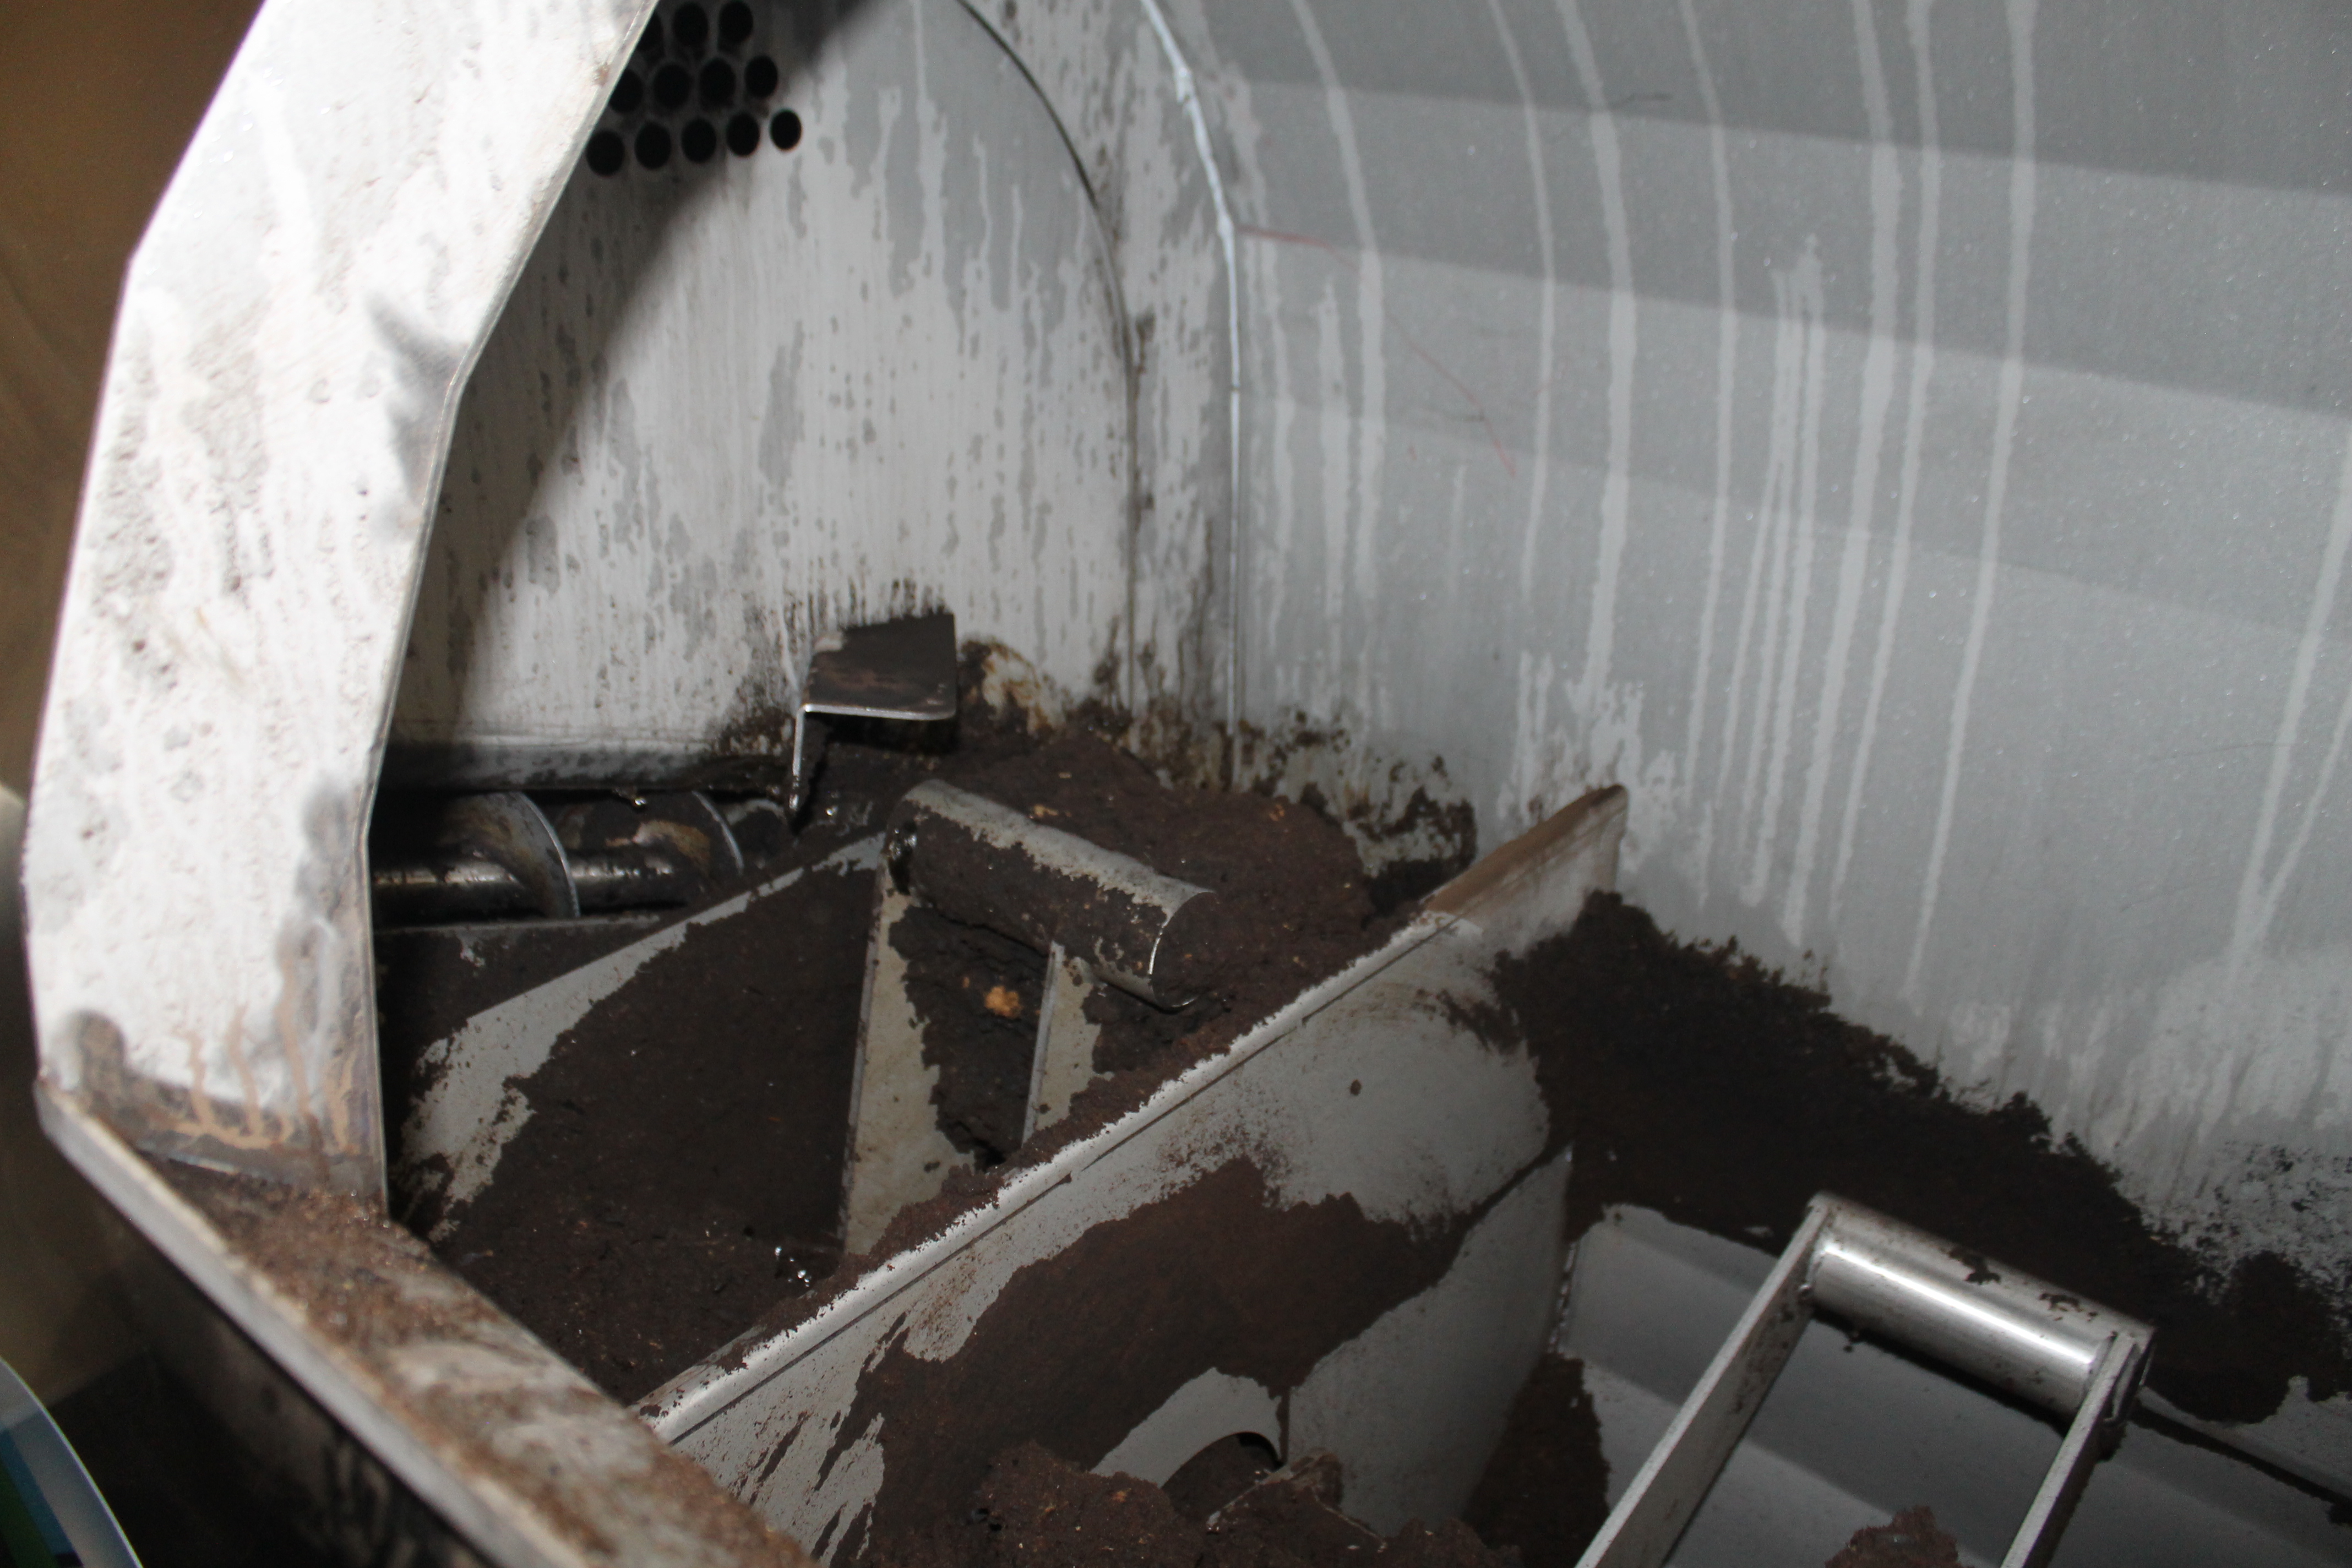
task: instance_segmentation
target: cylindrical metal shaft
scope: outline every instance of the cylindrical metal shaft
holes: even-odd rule
[[[1808,1282],[1815,1307],[2063,1415],[2072,1416],[2092,1381],[2103,1349],[2117,1332],[2145,1338],[2153,1331],[2145,1325],[2081,1300],[2064,1290],[1843,1200],[1824,1199],[1831,1212],[1811,1261]]]
[[[898,885],[952,919],[994,930],[1045,951],[1057,942],[1107,981],[1161,1006],[1181,1005],[1197,988],[1175,973],[1178,951],[1189,947],[1183,933],[1213,919],[1216,895],[1071,834],[1037,824],[1011,808],[936,780],[910,790],[892,814],[885,854]]]

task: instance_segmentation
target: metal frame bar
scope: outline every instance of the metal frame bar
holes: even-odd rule
[[[2068,1417],[2067,1434],[2003,1560],[2003,1568],[2040,1568],[2049,1561],[2094,1465],[2125,1415],[2145,1367],[2153,1329],[1853,1204],[1823,1193],[1812,1199],[1802,1225],[1582,1557],[1577,1568],[1654,1568],[1664,1562],[1719,1475],[1819,1308]]]

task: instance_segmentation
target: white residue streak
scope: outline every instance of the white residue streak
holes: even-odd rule
[[[1582,715],[1595,712],[1608,689],[1613,654],[1618,582],[1628,530],[1633,380],[1637,342],[1637,307],[1632,277],[1629,223],[1623,188],[1622,152],[1617,128],[1578,0],[1558,0],[1559,13],[1586,102],[1607,244],[1610,281],[1608,415],[1608,465],[1602,497],[1601,523],[1583,668],[1579,681],[1577,708]]]
[[[2007,0],[2011,55],[2013,134],[2010,193],[2011,241],[2006,339],[1970,619],[1949,721],[1943,781],[1911,951],[1902,987],[1904,997],[1917,1005],[1927,950],[1948,846],[1972,701],[1990,616],[2016,429],[2023,395],[2023,343],[2029,292],[2029,269],[2036,183],[2032,35],[2037,0]]]
[[[1808,896],[1818,854],[1820,828],[1832,773],[1853,637],[1864,595],[1865,565],[1877,493],[1885,425],[1893,396],[1897,277],[1896,227],[1902,194],[1885,71],[1869,0],[1853,0],[1853,24],[1871,134],[1870,199],[1872,219],[1870,331],[1859,396],[1859,432],[1850,490],[1850,517],[1841,552],[1835,600],[1793,861],[1780,921],[1791,948],[1802,946]]]
[[[1360,395],[1349,405],[1333,408],[1331,416],[1344,421],[1353,483],[1344,488],[1326,487],[1327,549],[1327,613],[1335,640],[1343,636],[1345,598],[1351,591],[1367,608],[1378,602],[1378,554],[1371,537],[1373,521],[1380,514],[1387,409],[1384,353],[1385,308],[1382,263],[1370,216],[1369,195],[1352,114],[1334,62],[1307,0],[1291,0],[1291,6],[1316,65],[1338,149],[1359,249],[1353,263]],[[1345,647],[1337,647],[1340,668],[1353,668],[1357,711],[1370,711],[1375,661],[1370,658],[1349,658]]]
[[[2230,941],[2228,970],[2234,978],[2266,938],[2284,891],[2293,877],[2339,760],[2352,718],[2352,684],[2348,684],[2317,776],[2307,794],[2297,826],[2273,873],[2268,865],[2284,795],[2296,762],[2305,710],[2336,605],[2347,545],[2352,543],[2352,437],[2348,437],[2335,508],[2286,695],[2248,858],[2241,880]]]
[[[1244,488],[1242,478],[1241,343],[1242,287],[1238,265],[1236,231],[1223,174],[1215,157],[1194,74],[1177,44],[1158,0],[1139,0],[1170,68],[1175,95],[1192,133],[1192,144],[1214,208],[1216,230],[1226,285],[1228,474],[1229,483],[1226,566],[1228,594],[1235,592],[1241,581],[1242,509]],[[1229,731],[1238,733],[1242,694],[1241,616],[1237,602],[1227,614],[1224,716]]]
[[[1557,308],[1555,240],[1540,120],[1524,61],[1499,0],[1487,0],[1487,5],[1520,99],[1542,279],[1538,300],[1537,376],[1533,436],[1534,445],[1520,573],[1520,593],[1523,608],[1532,598],[1536,578],[1536,551],[1542,534],[1549,471]]]
[[[1930,28],[1932,0],[1910,0],[1907,19],[1918,96],[1920,210],[1916,243],[1911,371],[1894,532],[1890,546],[1869,689],[1850,773],[1828,902],[1830,923],[1836,924],[1851,862],[1907,581],[1919,487],[1929,388],[1936,367],[1937,257],[1940,240],[1943,163],[1932,61]]]
[[[1822,271],[1817,246],[1811,237],[1796,266],[1773,277],[1781,327],[1776,362],[1771,455],[1767,467],[1764,526],[1757,536],[1759,552],[1769,539],[1772,548],[1759,672],[1752,708],[1759,717],[1750,733],[1746,779],[1741,793],[1742,816],[1751,831],[1749,866],[1741,896],[1752,905],[1763,901],[1769,883],[1788,759],[1801,691],[1799,681],[1813,573],[1827,332]]]
[[[1706,115],[1716,226],[1718,299],[1714,494],[1710,514],[1706,576],[1702,601],[1684,752],[1685,789],[1695,789],[1712,683],[1715,624],[1720,601],[1729,516],[1733,446],[1733,417],[1739,322],[1736,291],[1734,218],[1731,201],[1728,153],[1718,94],[1691,0],[1679,0],[1679,9]],[[1702,807],[1693,874],[1704,903],[1716,805],[1711,797]]]

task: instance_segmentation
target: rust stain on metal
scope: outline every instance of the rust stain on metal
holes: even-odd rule
[[[674,1452],[435,1260],[421,1242],[343,1195],[289,1188],[162,1161],[155,1169],[220,1232],[233,1256],[261,1274],[299,1317],[303,1331],[363,1379],[374,1402],[405,1426],[479,1494],[507,1494],[588,1563],[636,1563],[658,1548],[666,1561],[804,1568],[807,1553],[722,1490],[701,1467]]]

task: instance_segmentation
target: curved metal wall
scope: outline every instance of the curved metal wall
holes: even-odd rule
[[[491,336],[461,405],[393,721],[394,752],[430,771],[493,783],[660,777],[724,748],[788,757],[793,709],[814,637],[842,626],[945,605],[966,637],[1001,640],[1065,688],[1084,689],[1099,666],[1124,663],[1136,452],[1125,317],[1114,267],[1081,170],[1017,61],[959,4],[872,5],[825,29],[782,6],[759,6],[763,39],[786,58],[781,95],[808,128],[798,148],[603,177],[578,166]]]
[[[1210,3],[1175,13],[1219,136],[1244,280],[1240,711],[1265,725],[1303,710],[1387,750],[1441,752],[1494,842],[1595,783],[1632,788],[1625,889],[1674,929],[1821,976],[1841,1010],[1913,1045],[1978,1098],[2028,1094],[2156,1207],[2232,1255],[2273,1247],[2339,1278],[2352,1247],[2352,780],[2337,777],[2352,708],[2341,577],[2352,530],[2352,213],[2351,16],[2316,4],[2036,6],[2032,0],[1603,4],[1596,0],[1457,0],[1407,8]]]

